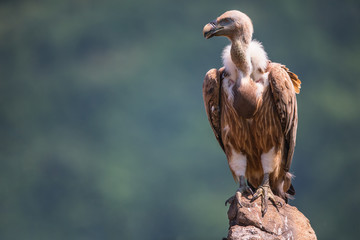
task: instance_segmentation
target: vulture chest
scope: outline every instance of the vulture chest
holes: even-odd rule
[[[233,102],[233,106],[239,116],[248,119],[253,117],[257,109],[260,96],[258,97],[259,93],[261,93],[261,86],[260,86],[251,80],[247,80],[249,81],[244,81],[238,84],[235,84],[232,90],[233,90],[234,101]]]

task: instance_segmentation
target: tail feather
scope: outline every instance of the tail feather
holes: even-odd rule
[[[294,196],[296,193],[294,186],[291,184],[289,190],[288,188],[287,194],[292,195],[290,196]]]
[[[288,200],[289,199],[294,199],[294,197],[296,193],[295,189],[292,183],[291,182],[291,181],[294,176],[294,175],[289,172],[287,172],[285,176],[285,182],[286,182],[288,187],[286,192],[285,195],[285,200],[287,204]]]

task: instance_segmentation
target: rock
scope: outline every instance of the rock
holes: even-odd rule
[[[246,239],[250,240],[257,239],[277,239],[281,240],[290,239],[312,240],[317,239],[316,235],[310,224],[309,220],[295,207],[285,203],[283,199],[276,197],[276,200],[280,202],[282,206],[278,206],[279,212],[269,200],[266,214],[262,218],[261,207],[261,198],[250,204],[250,199],[246,197],[242,197],[242,203],[247,207],[238,207],[235,201],[231,204],[228,211],[229,225],[230,225],[227,240],[241,240]]]

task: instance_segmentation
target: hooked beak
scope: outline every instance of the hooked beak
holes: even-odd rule
[[[214,36],[216,36],[216,35],[219,31],[223,29],[223,27],[222,26],[218,26],[216,22],[214,21],[213,21],[209,23],[204,26],[203,30],[203,34],[206,39],[208,39]]]

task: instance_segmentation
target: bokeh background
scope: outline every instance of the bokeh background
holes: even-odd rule
[[[71,239],[81,240],[126,239],[182,240],[187,239],[219,239],[227,235],[227,218],[224,200],[233,194],[237,187],[229,171],[225,157],[210,128],[202,102],[202,80],[208,69],[221,66],[220,53],[229,40],[223,38],[203,39],[202,27],[228,9],[237,9],[246,13],[252,18],[255,30],[254,37],[262,42],[271,60],[285,64],[300,77],[303,82],[301,92],[298,96],[299,114],[298,142],[291,171],[295,174],[296,199],[291,202],[307,216],[320,239],[357,239],[359,235],[360,193],[360,109],[359,105],[360,83],[360,1],[352,1],[285,1],[220,1],[110,0],[14,1],[0,1],[0,239],[54,240]]]

